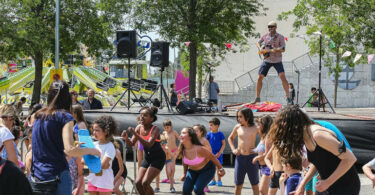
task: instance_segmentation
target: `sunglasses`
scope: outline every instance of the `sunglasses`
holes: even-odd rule
[[[268,26],[268,28],[273,28],[277,26],[275,26]]]
[[[77,96],[79,94],[74,93],[70,94],[73,95]]]
[[[1,116],[2,119],[5,119],[6,118],[10,120],[15,120],[17,118],[13,116]]]

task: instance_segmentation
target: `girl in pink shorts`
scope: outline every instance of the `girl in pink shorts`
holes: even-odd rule
[[[93,133],[95,137],[98,141],[94,142],[95,146],[101,153],[101,164],[102,168],[101,172],[97,174],[90,172],[88,179],[88,191],[90,195],[111,195],[114,188],[114,176],[112,168],[112,162],[116,154],[116,150],[114,146],[113,141],[114,140],[113,135],[117,130],[117,124],[114,119],[110,116],[101,116],[93,122]]]

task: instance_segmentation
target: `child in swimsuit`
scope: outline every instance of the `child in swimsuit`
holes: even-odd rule
[[[175,193],[176,192],[174,186],[174,182],[170,182],[173,181],[174,181],[173,176],[174,172],[171,171],[174,171],[175,165],[173,162],[172,154],[169,150],[167,144],[167,138],[166,140],[165,136],[161,136],[161,141],[162,147],[164,151],[166,154],[166,160],[165,164],[166,168],[166,173],[168,180],[168,182],[164,181],[164,179],[162,183],[170,183],[170,191],[171,193]],[[159,174],[158,178],[160,176]]]
[[[178,150],[176,142],[179,136],[177,132],[178,131],[173,130],[172,122],[168,119],[166,119],[165,121],[164,119],[163,126],[164,130],[163,135],[165,137],[167,144],[166,143],[166,148],[168,148],[168,151],[171,155],[171,159],[172,159],[171,163],[167,168],[167,174],[168,178],[163,180],[162,183],[170,183],[171,185],[171,191],[175,191],[173,187],[175,171],[175,162],[177,151]]]
[[[259,154],[253,160],[253,164],[259,163],[260,170],[261,172],[260,189],[260,193],[263,195],[267,195],[268,193],[268,188],[270,181],[271,177],[270,174],[270,170],[267,166],[264,160],[264,159],[266,155],[265,150],[266,152],[266,142],[267,144],[266,137],[268,132],[273,121],[272,117],[268,115],[260,117],[257,121],[258,125],[258,132],[261,138],[261,140],[258,145],[254,150],[254,151]]]
[[[259,180],[258,169],[258,165],[254,165],[252,162],[257,155],[254,151],[256,139],[256,135],[258,134],[258,127],[255,125],[252,110],[249,108],[241,108],[237,113],[237,120],[239,124],[236,125],[228,138],[228,142],[231,148],[232,152],[236,156],[235,165],[235,171],[234,175],[235,185],[235,194],[241,194],[242,188],[244,181],[246,173],[249,179],[252,186],[253,194],[259,195],[259,185],[258,187]],[[235,146],[234,141],[237,136],[238,140],[237,149]]]

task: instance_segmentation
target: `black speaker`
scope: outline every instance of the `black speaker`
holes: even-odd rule
[[[137,57],[136,46],[137,48],[136,39],[136,31],[132,30],[134,31],[118,31],[116,32],[117,50],[117,57],[120,58],[135,58]]]
[[[151,55],[150,66],[158,67],[162,68],[170,66],[169,65],[169,47],[170,43],[168,42],[153,42],[151,48]]]
[[[182,101],[177,105],[176,110],[181,114],[191,114],[195,112],[197,108],[197,104],[195,102],[191,101]]]

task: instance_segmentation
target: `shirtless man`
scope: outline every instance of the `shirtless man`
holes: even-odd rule
[[[258,127],[254,123],[254,119],[253,114],[251,109],[247,108],[241,108],[237,113],[237,120],[239,124],[235,126],[232,132],[228,138],[228,142],[231,148],[233,154],[236,155],[235,166],[235,171],[234,175],[235,179],[235,195],[240,195],[241,193],[244,180],[246,172],[252,186],[253,194],[255,195],[259,195],[259,189],[258,182],[259,184],[258,168],[258,164],[252,164],[252,159],[258,155],[252,150],[255,148],[256,136],[258,131]],[[234,140],[238,135],[238,145],[235,149]]]
[[[279,182],[280,177],[283,173],[283,168],[281,162],[281,157],[278,153],[277,149],[273,146],[272,146],[269,151],[265,151],[267,152],[266,158],[264,159],[266,164],[269,168],[271,173],[271,180],[269,188],[268,195],[276,195],[277,191],[280,187]]]

